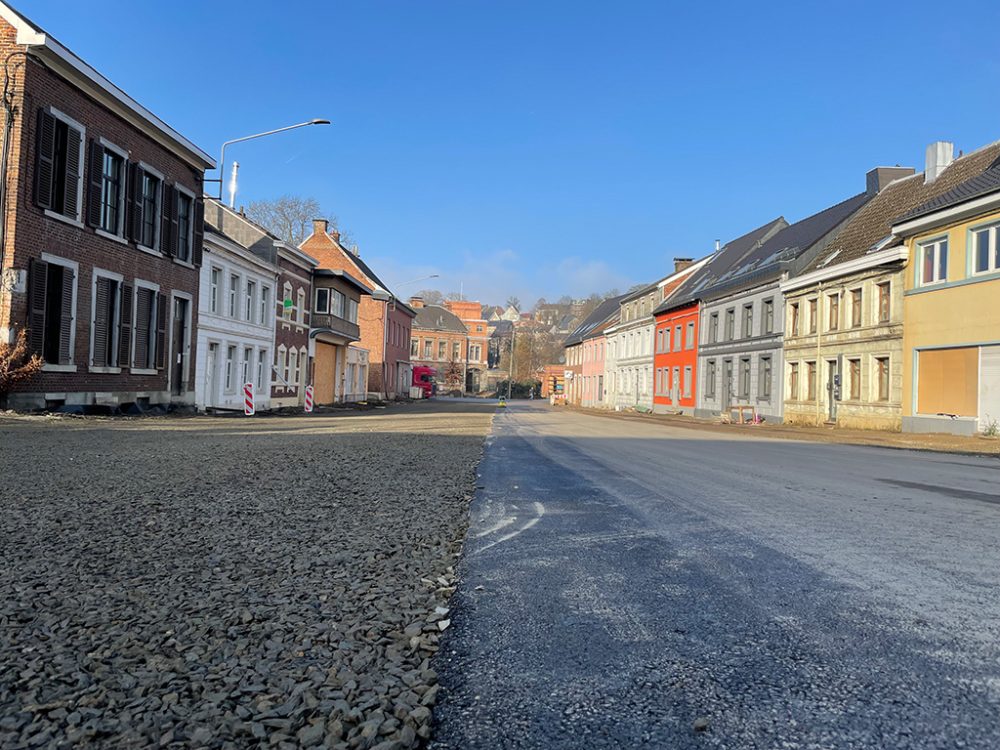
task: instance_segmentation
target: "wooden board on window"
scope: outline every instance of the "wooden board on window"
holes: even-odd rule
[[[978,385],[979,351],[977,347],[958,348],[920,351],[918,355],[918,396],[917,411],[921,414],[950,414],[973,417],[978,416]]]

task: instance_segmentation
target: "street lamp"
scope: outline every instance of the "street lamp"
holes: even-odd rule
[[[315,118],[308,121],[226,141],[222,144],[220,158],[218,166],[219,178],[206,178],[203,182],[219,182],[219,188],[218,201],[222,200],[225,160],[225,154],[227,146],[237,143],[267,136],[290,130],[313,125],[330,125],[331,121],[319,118]],[[230,208],[234,208],[236,188],[236,180],[238,163],[234,163],[234,168],[230,183]]]

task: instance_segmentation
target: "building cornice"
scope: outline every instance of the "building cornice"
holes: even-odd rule
[[[782,281],[780,287],[782,293],[786,293],[828,280],[848,275],[874,267],[908,259],[908,250],[905,246],[897,245],[865,256],[811,272]]]

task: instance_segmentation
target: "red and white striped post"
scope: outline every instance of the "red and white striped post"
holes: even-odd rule
[[[307,385],[305,389],[304,404],[304,409],[305,413],[311,413],[313,410],[313,385]]]
[[[244,401],[244,410],[246,416],[252,416],[255,414],[254,391],[254,387],[253,383],[247,383],[243,385]]]

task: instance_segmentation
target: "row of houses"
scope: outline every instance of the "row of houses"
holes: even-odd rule
[[[315,220],[312,234],[296,248],[204,193],[205,173],[217,166],[211,157],[24,16],[0,2],[0,52],[5,58],[4,143],[0,160],[0,269],[0,341],[12,342],[25,331],[30,350],[43,358],[42,371],[7,396],[14,408],[114,408],[177,404],[207,409],[243,408],[243,385],[253,383],[257,408],[302,405],[306,384],[313,385],[317,404],[407,395],[411,384],[410,331],[416,311],[397,299],[354,248],[346,248],[325,220]]]
[[[939,141],[927,147],[925,170],[883,166],[867,172],[864,190],[793,224],[779,216],[726,243],[701,260],[678,259],[672,274],[629,294],[603,302],[565,341],[567,400],[583,406],[779,421],[811,425],[832,424],[854,428],[972,434],[997,431],[1000,411],[1000,141],[955,158],[953,144]]]

